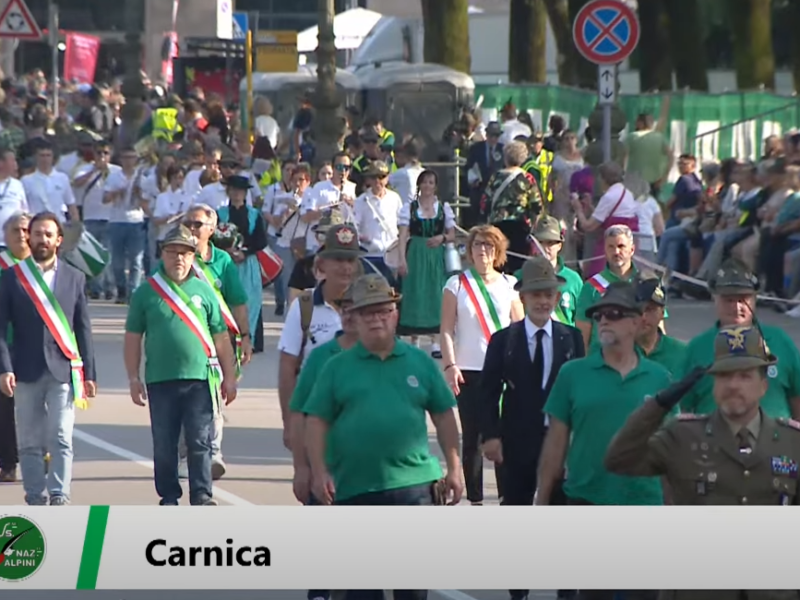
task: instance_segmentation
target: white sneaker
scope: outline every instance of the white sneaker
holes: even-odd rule
[[[795,318],[800,318],[800,305],[798,305],[785,313],[788,316]]]
[[[221,458],[212,459],[211,471],[212,475],[212,480],[216,481],[222,478],[226,472],[226,466],[224,462]]]

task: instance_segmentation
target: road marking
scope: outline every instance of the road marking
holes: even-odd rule
[[[471,595],[465,593],[458,590],[431,590],[436,594],[442,596],[448,600],[479,600]]]
[[[148,470],[154,470],[153,462],[149,460],[145,457],[85,432],[75,429],[72,436],[88,444],[136,464]],[[251,506],[255,504],[214,485],[213,490],[214,497],[224,501],[235,506]]]

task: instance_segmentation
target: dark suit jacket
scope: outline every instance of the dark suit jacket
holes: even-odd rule
[[[14,269],[7,269],[0,281],[0,373],[14,372],[18,381],[29,383],[35,382],[48,370],[61,383],[71,382],[70,364],[45,325],[30,298],[23,288]],[[84,378],[88,381],[96,381],[96,376],[91,325],[85,293],[85,275],[63,261],[59,259],[55,279],[54,294],[74,332],[84,365]],[[13,343],[10,349],[7,341],[7,333],[9,325],[13,326]]]
[[[501,156],[500,160],[496,161],[492,158],[487,161],[487,146],[488,142],[482,141],[473,144],[469,149],[467,160],[465,167],[465,171],[469,171],[474,164],[478,164],[481,174],[482,180],[481,188],[485,187],[491,175],[504,166],[502,155],[504,146],[501,144],[496,144],[496,152]]]
[[[501,438],[503,445],[504,460],[518,462],[537,462],[545,433],[543,408],[561,366],[569,360],[585,357],[585,350],[582,336],[579,329],[553,321],[552,325],[553,339],[553,362],[546,386],[542,390],[541,383],[533,381],[531,360],[524,319],[495,333],[492,337],[488,346],[481,378],[481,398],[485,404],[480,431],[484,440]],[[502,416],[500,412],[500,400],[503,396]]]

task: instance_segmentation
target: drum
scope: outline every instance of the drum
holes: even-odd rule
[[[66,262],[84,273],[87,278],[93,278],[99,276],[110,262],[110,254],[88,231],[83,230],[74,248],[69,248],[62,254],[63,258]]]
[[[267,286],[276,279],[283,269],[283,262],[277,254],[267,247],[255,254],[260,267],[261,273],[262,286]]]

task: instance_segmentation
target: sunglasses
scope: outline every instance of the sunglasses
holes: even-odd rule
[[[632,312],[620,309],[612,308],[595,311],[592,315],[592,320],[599,323],[604,317],[611,322],[617,322],[623,319],[635,316]]]
[[[184,223],[183,223],[187,228],[192,229],[199,229],[207,225],[207,223],[202,221],[184,221]]]
[[[345,172],[351,169],[351,165],[347,164],[338,164],[334,166],[335,170],[341,172]]]

